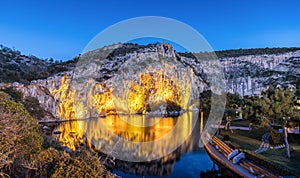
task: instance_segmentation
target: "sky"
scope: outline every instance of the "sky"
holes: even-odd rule
[[[131,18],[145,16],[161,16],[175,19],[187,24],[202,34],[214,50],[219,50],[245,48],[272,47],[300,47],[300,0],[287,0],[283,1],[269,0],[250,0],[246,1],[240,0],[209,0],[205,1],[197,0],[192,1],[186,0],[182,1],[176,0],[150,0],[146,1],[140,0],[124,0],[120,1],[112,0],[107,1],[95,0],[76,1],[74,0],[42,0],[31,0],[33,1],[14,0],[6,1],[2,0],[0,4],[0,44],[19,50],[25,54],[30,54],[42,58],[53,58],[57,60],[66,60],[71,59],[82,52],[84,48],[97,34],[115,23]]]

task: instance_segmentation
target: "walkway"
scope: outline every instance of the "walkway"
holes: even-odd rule
[[[229,169],[233,172],[242,177],[279,177],[279,176],[268,170],[256,164],[249,160],[248,160],[242,156],[243,152],[235,153],[234,156],[229,156],[236,151],[231,148],[225,143],[215,136],[213,136],[211,140],[212,141],[205,145],[205,148],[210,156],[224,166]],[[236,161],[235,157],[239,157],[237,161]]]
[[[229,129],[238,130],[242,130],[249,131],[250,130],[249,127],[235,126],[230,126]],[[223,129],[225,128],[225,125],[215,125],[217,124],[211,126],[214,128],[218,128]]]

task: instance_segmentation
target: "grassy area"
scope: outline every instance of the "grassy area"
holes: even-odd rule
[[[269,161],[278,165],[284,167],[298,175],[300,175],[299,164],[300,166],[300,145],[292,144],[290,144],[291,150],[291,156],[290,161],[288,158],[287,160],[285,149],[276,150],[272,150],[270,149],[267,151],[260,154]]]
[[[232,134],[233,137],[240,136],[242,137],[243,136],[247,138],[247,139],[249,138],[257,140],[261,142],[262,134],[263,136],[266,132],[270,131],[270,129],[266,127],[261,127],[263,128],[256,128],[250,131],[238,130],[233,130],[233,135],[230,131],[227,131],[223,129],[221,132],[223,136],[224,135],[227,134],[228,135]],[[231,126],[233,126],[232,123]]]
[[[232,131],[235,133],[231,133],[230,131],[221,130],[221,135],[229,135],[230,139],[230,141],[238,145],[243,149],[249,150],[251,151],[259,148],[259,147],[261,143],[261,139],[258,139],[257,138],[259,134],[255,133],[252,134],[250,131],[250,133],[247,131],[236,130]],[[260,137],[261,138],[261,134]]]
[[[262,159],[281,167],[287,168],[290,171],[297,175],[300,175],[300,169],[298,168],[300,164],[300,145],[295,143],[291,143],[290,145],[291,151],[291,156],[290,160],[286,158],[286,154],[284,149],[275,150],[269,149],[265,152],[258,154],[257,155]],[[230,141],[238,145],[243,149],[246,150],[253,151],[259,148],[261,143],[261,138],[264,133],[268,131],[266,128],[259,128],[261,129],[257,129],[250,131],[252,132],[238,130],[234,130],[232,134],[230,131],[221,130],[221,134],[224,135],[229,135],[230,139]]]
[[[249,120],[236,120],[232,121],[231,125],[234,126],[249,127]]]

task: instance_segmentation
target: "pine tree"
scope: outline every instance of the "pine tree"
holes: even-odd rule
[[[270,87],[267,91],[263,93],[263,98],[260,103],[262,112],[261,115],[261,126],[265,126],[270,124],[274,124],[281,125],[283,129],[285,145],[286,145],[286,153],[288,158],[290,158],[290,152],[288,140],[287,127],[286,128],[287,123],[290,119],[299,115],[299,110],[296,109],[295,104],[295,94],[296,90]]]

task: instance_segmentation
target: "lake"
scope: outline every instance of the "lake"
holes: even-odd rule
[[[53,130],[53,136],[64,145],[74,150],[80,146],[86,144],[91,148],[99,152],[101,159],[109,169],[113,172],[122,177],[158,177],[162,176],[167,177],[199,177],[200,172],[212,169],[213,163],[199,143],[200,135],[200,121],[198,112],[186,112],[177,117],[160,117],[141,115],[112,115],[102,118],[65,122],[57,125]]]
[[[206,153],[204,149],[200,149],[200,150],[190,152],[185,154],[181,156],[179,161],[178,161],[174,164],[173,171],[168,175],[163,177],[168,178],[178,178],[187,177],[185,178],[195,177],[199,178],[199,175],[201,171],[211,170],[213,166],[213,162],[211,161],[209,157]],[[153,178],[162,177],[160,176],[147,176],[137,175],[121,172],[123,171],[114,170],[113,173],[115,173],[119,176],[127,178],[139,178],[143,177],[148,178]]]

